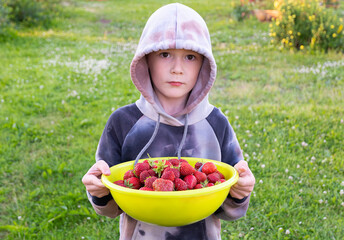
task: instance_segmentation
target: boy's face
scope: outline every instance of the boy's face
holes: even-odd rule
[[[150,53],[147,58],[148,63],[154,88],[159,100],[165,103],[177,100],[177,101],[181,100],[186,102],[189,93],[193,88],[196,83],[203,60],[203,55],[190,50],[178,49],[168,49]]]

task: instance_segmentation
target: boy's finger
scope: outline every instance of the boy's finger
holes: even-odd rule
[[[95,164],[98,169],[99,169],[102,174],[107,175],[107,176],[111,174],[110,168],[109,167],[107,163],[103,160],[99,160],[99,162],[98,160],[96,164]]]
[[[239,174],[239,176],[246,172],[248,169],[248,165],[246,161],[244,160],[239,161],[234,167],[238,172]]]

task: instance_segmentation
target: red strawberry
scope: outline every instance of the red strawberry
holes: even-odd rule
[[[214,183],[209,183],[205,186],[209,187],[214,186]]]
[[[217,169],[216,165],[212,162],[207,162],[203,165],[202,169],[202,173],[203,172],[208,175],[216,171]]]
[[[138,190],[151,191],[155,191],[151,188],[147,187],[142,187]]]
[[[131,169],[126,172],[125,173],[123,179],[124,180],[129,179],[127,178],[135,177],[135,175],[134,170]]]
[[[141,162],[143,163],[137,163],[134,168],[135,174],[138,178],[140,176],[141,172],[143,172],[145,170],[149,170],[150,168],[150,167],[149,163],[145,162]]]
[[[196,162],[195,167],[196,171],[197,170],[203,165],[201,162]]]
[[[150,175],[151,176],[155,176],[156,178],[157,175],[154,170],[150,169],[146,171],[148,171]]]
[[[126,186],[124,182],[124,180],[120,180],[116,181],[113,183],[123,187],[127,187]]]
[[[172,168],[169,167],[165,169],[164,172],[168,171],[172,171],[174,173],[175,177],[176,178],[180,178],[180,171],[177,169],[172,167]]]
[[[174,182],[175,184],[175,190],[178,191],[182,191],[187,190],[187,186],[186,182],[179,178],[176,178]]]
[[[219,180],[214,184],[216,185],[220,184],[226,181],[225,179],[221,179]]]
[[[194,189],[199,189],[203,188],[203,185],[199,183],[195,185],[197,186],[194,187]]]
[[[195,176],[193,175],[188,175],[184,177],[184,181],[186,182],[188,189],[192,189],[196,186],[197,182],[197,180]]]
[[[207,181],[207,176],[206,174],[202,172],[196,171],[194,174],[195,178],[196,176],[197,182],[198,183],[200,183],[205,181],[206,179]]]
[[[184,162],[188,162],[184,159],[179,159],[180,163]]]
[[[149,170],[145,170],[141,172],[139,178],[141,182],[141,183],[145,183],[144,182],[146,179],[147,178],[151,176],[151,172],[150,174]]]
[[[219,174],[216,172],[214,172],[212,173],[207,176],[208,181],[212,183],[214,183],[220,180],[221,179]]]
[[[154,176],[152,176],[147,178],[146,177],[145,183],[145,187],[153,188],[153,182],[158,178]]]
[[[167,179],[172,181],[173,182],[175,178],[175,173],[174,175],[173,171],[169,170],[171,171],[164,171],[161,177],[163,179]]]
[[[127,187],[134,189],[139,189],[141,186],[140,180],[136,177],[133,177],[126,179],[124,182]]]
[[[172,181],[160,178],[156,179],[153,183],[153,187],[154,191],[173,191],[174,185],[174,183]]]
[[[165,160],[156,160],[151,163],[152,169],[153,170],[154,170],[158,177],[161,177],[161,175],[165,168],[170,167],[168,166],[172,166],[173,165]]]
[[[174,158],[175,159],[169,159],[168,162],[170,162],[173,166],[178,167],[180,165],[180,161],[178,159]]]
[[[216,172],[219,174],[221,179],[225,179],[224,175],[218,170]]]
[[[190,164],[186,162],[182,162],[180,166],[180,173],[182,176],[186,176],[195,173],[193,172],[197,172],[196,171]]]

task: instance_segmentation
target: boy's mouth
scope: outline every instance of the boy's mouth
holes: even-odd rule
[[[176,86],[180,86],[184,83],[180,82],[172,81],[167,83],[171,84],[169,85]]]

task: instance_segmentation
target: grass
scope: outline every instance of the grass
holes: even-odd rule
[[[87,199],[81,178],[94,162],[94,156],[98,141],[108,117],[117,107],[134,102],[140,95],[129,79],[129,66],[146,20],[155,9],[171,1],[65,1],[65,13],[52,29],[20,29],[13,40],[0,43],[0,150],[1,178],[0,199],[1,215],[0,238],[5,239],[118,239],[118,220],[96,215]],[[234,222],[222,222],[222,239],[343,239],[344,199],[344,152],[343,148],[344,120],[344,63],[342,54],[331,51],[327,54],[317,53],[279,51],[269,44],[268,23],[260,23],[254,17],[238,23],[230,18],[232,5],[222,1],[181,1],[198,11],[207,22],[212,36],[213,50],[218,66],[218,77],[210,95],[211,102],[222,109],[233,126],[243,150],[257,181],[246,217]],[[343,15],[343,5],[337,12]]]

